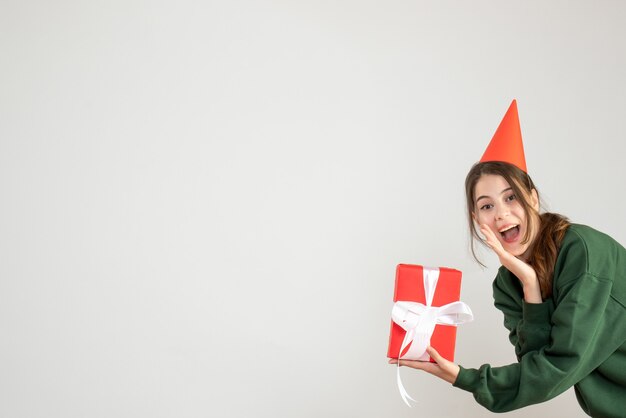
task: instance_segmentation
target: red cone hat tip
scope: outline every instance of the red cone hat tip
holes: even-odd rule
[[[519,120],[516,100],[514,99],[509,107],[481,159],[480,162],[497,161],[513,164],[525,172],[527,172],[520,125]]]

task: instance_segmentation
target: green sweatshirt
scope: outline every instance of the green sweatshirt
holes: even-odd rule
[[[626,249],[610,237],[587,226],[572,224],[564,237],[555,265],[552,296],[540,304],[524,303],[523,293],[519,280],[505,268],[501,267],[493,284],[495,306],[504,313],[504,326],[510,331],[509,337],[518,358],[518,363],[496,368],[486,364],[477,369],[462,368],[453,386],[472,392],[477,402],[493,412],[503,412],[550,400],[574,385],[577,398],[584,411],[592,417],[626,417]]]

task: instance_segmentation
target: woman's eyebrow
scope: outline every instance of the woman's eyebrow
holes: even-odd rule
[[[508,187],[500,192],[500,196],[501,195],[513,189],[511,188],[513,187]],[[478,201],[484,198],[489,198],[489,196],[483,195],[479,197],[478,197],[475,202],[478,203]]]

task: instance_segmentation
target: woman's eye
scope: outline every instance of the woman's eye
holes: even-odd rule
[[[512,201],[516,199],[516,198],[515,194],[513,194],[507,197],[507,201]]]
[[[481,206],[481,208],[479,209],[483,210],[487,210],[491,208],[492,208],[493,205],[489,204],[488,204]]]

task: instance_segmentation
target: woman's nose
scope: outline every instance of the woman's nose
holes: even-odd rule
[[[505,206],[500,206],[496,207],[496,219],[504,219],[509,213],[509,211],[507,207]]]

